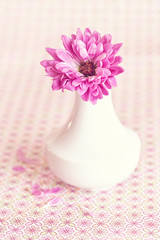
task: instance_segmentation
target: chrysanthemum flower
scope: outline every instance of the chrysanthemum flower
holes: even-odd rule
[[[118,65],[123,59],[119,56],[115,56],[122,45],[122,43],[114,44],[110,43],[112,38],[110,34],[107,34],[102,37],[97,31],[91,32],[90,28],[85,28],[84,35],[78,27],[76,35],[72,33],[71,38],[64,35],[63,34],[61,38],[63,42],[65,49],[58,49],[46,48],[46,50],[53,58],[53,60],[45,60],[41,61],[41,65],[45,68],[46,73],[53,79],[52,88],[53,90],[66,89],[73,91],[77,91],[78,93],[84,101],[91,101],[94,105],[98,99],[102,99],[104,95],[109,95],[108,89],[117,86],[115,76],[123,72],[123,68]]]

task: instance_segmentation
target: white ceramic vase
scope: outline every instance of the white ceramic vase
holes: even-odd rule
[[[98,188],[107,188],[126,179],[134,170],[136,168],[140,154],[140,140],[136,133],[122,125],[115,113],[112,102],[111,94],[98,101],[96,105],[93,105],[89,102],[83,101],[77,93],[75,104],[72,113],[64,126],[57,131],[56,129],[51,133],[47,140],[46,153],[48,164],[58,178],[71,185],[78,187],[95,189]]]

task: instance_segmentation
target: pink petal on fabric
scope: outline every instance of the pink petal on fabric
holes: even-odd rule
[[[18,172],[22,172],[26,171],[24,167],[22,166],[16,165],[18,166],[15,166],[11,169],[14,171]]]
[[[62,199],[60,198],[54,198],[49,201],[50,205],[54,205],[60,202],[62,202]]]
[[[36,183],[31,186],[32,190],[35,190],[40,189],[40,185],[37,183]]]
[[[41,192],[43,192],[45,194],[50,194],[51,192],[51,190],[49,189],[42,189]]]
[[[56,187],[51,189],[51,193],[57,193],[63,189],[59,187]]]
[[[35,196],[37,196],[41,195],[41,192],[40,185],[36,183],[34,184],[32,184],[31,187],[31,194]]]
[[[41,190],[34,190],[34,192],[33,190],[31,194],[35,196],[40,196],[41,194]]]
[[[26,158],[26,157],[22,149],[20,147],[18,150],[17,148],[16,154],[17,158],[22,162],[28,164],[37,164],[41,161],[38,159],[30,158]]]

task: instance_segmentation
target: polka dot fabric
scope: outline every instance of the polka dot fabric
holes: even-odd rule
[[[160,4],[159,0],[118,0],[76,0],[47,0],[32,1],[18,0],[2,0],[0,6],[0,118],[0,239],[13,240],[25,239],[56,240],[108,240],[142,240],[160,239],[159,189],[160,183],[160,163],[159,159],[160,153],[160,77]],[[142,146],[140,161],[135,171],[129,178],[113,187],[102,191],[92,191],[75,188],[65,184],[53,176],[52,172],[48,169],[45,157],[45,141],[52,128],[59,128],[65,121],[72,108],[74,96],[71,92],[52,92],[51,87],[51,80],[44,75],[44,69],[40,65],[40,61],[48,57],[44,47],[63,48],[60,38],[61,34],[70,35],[76,31],[77,27],[83,29],[87,27],[98,31],[102,34],[109,33],[113,35],[113,42],[124,42],[121,52],[124,60],[122,65],[125,69],[125,73],[118,77],[118,87],[113,90],[114,105],[119,118],[124,125],[135,130],[141,138]]]

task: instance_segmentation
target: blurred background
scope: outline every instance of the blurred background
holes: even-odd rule
[[[0,0],[0,7],[0,149],[1,165],[0,169],[1,185],[1,198],[6,202],[5,192],[9,185],[12,189],[11,196],[15,196],[12,205],[12,212],[24,196],[30,196],[24,189],[30,183],[30,179],[43,179],[43,184],[59,184],[53,178],[45,163],[44,146],[46,137],[52,127],[57,127],[64,122],[73,102],[72,94],[67,91],[64,95],[59,92],[54,93],[51,89],[51,79],[47,78],[40,61],[44,59],[49,59],[49,55],[45,52],[45,47],[63,48],[60,38],[62,34],[69,36],[79,27],[83,30],[88,27],[103,34],[110,33],[113,38],[113,43],[123,42],[123,46],[119,54],[124,57],[122,65],[125,70],[124,74],[117,77],[118,87],[113,90],[113,98],[116,111],[122,123],[133,129],[142,137],[142,148],[141,159],[134,175],[121,188],[123,193],[123,203],[132,204],[132,199],[126,196],[139,196],[141,200],[134,200],[144,208],[137,211],[139,218],[143,219],[142,212],[147,211],[156,212],[158,205],[156,201],[149,202],[149,196],[158,197],[159,166],[160,104],[160,0],[49,0]],[[12,171],[12,167],[19,163],[15,153],[20,146],[27,155],[38,159],[42,166],[38,167],[39,173],[33,172],[37,167],[30,168],[30,172],[22,177]],[[116,200],[116,189],[109,193],[106,211],[115,210],[114,205],[120,203]],[[120,209],[125,212],[134,210],[127,210],[127,205]],[[4,240],[6,230],[3,230],[1,233]],[[149,211],[148,205],[153,205],[153,209]],[[137,236],[143,236],[143,231],[139,232]],[[68,195],[64,195],[64,201],[66,201]],[[127,232],[125,236],[129,237],[131,233]],[[46,172],[46,176],[42,176],[42,172]],[[147,228],[144,222],[143,229]],[[153,228],[158,229],[158,224]],[[120,226],[125,227],[125,223]],[[113,227],[113,223],[108,226]]]

